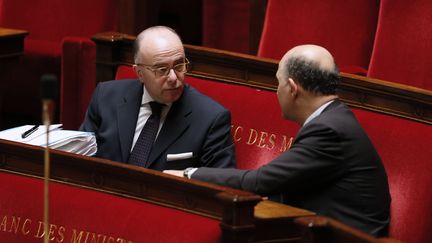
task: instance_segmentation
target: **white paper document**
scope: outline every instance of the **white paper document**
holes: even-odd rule
[[[61,128],[62,124],[54,124],[49,127],[49,146],[50,148],[83,155],[91,156],[95,154],[97,150],[96,138],[93,133],[80,131],[64,130]],[[27,125],[22,126],[0,131],[0,139],[8,140],[39,146],[46,146],[46,133],[47,131],[46,126],[42,125],[39,126]]]

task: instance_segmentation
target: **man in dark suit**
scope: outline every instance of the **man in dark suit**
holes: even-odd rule
[[[284,203],[303,208],[337,219],[347,224],[377,236],[382,236],[388,233],[390,198],[387,177],[380,158],[371,142],[359,124],[354,115],[338,98],[335,91],[339,82],[339,73],[332,56],[326,49],[313,45],[302,45],[294,48],[287,52],[280,62],[276,77],[279,82],[277,94],[284,118],[297,122],[301,127],[291,148],[269,163],[255,170],[220,169],[208,168],[188,168],[182,172],[174,171],[165,171],[169,173],[237,188],[268,196],[280,194]]]
[[[137,36],[135,44],[135,63],[134,68],[139,80],[126,80],[103,82],[98,85],[94,93],[84,121],[80,129],[86,131],[94,132],[97,139],[98,150],[95,156],[111,160],[134,164],[157,170],[172,169],[184,169],[188,167],[234,167],[234,147],[230,135],[231,117],[229,111],[210,98],[200,93],[191,86],[184,84],[184,77],[189,62],[185,56],[183,45],[178,35],[172,29],[162,26],[156,26],[145,30]],[[139,136],[151,119],[156,126],[152,133],[156,138],[151,138],[150,146],[139,148],[138,144],[146,144],[141,141],[146,135]],[[151,148],[144,159],[139,156],[147,148]],[[159,107],[155,113],[154,104]],[[157,121],[153,116],[157,114]]]

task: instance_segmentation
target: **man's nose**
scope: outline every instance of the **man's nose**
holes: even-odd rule
[[[171,68],[168,74],[168,79],[169,81],[173,81],[177,80],[177,75],[175,71],[173,71],[175,70]]]

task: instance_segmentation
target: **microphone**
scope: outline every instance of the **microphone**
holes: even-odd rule
[[[44,242],[49,243],[50,239],[49,238],[49,185],[50,169],[49,146],[49,126],[51,125],[53,118],[54,105],[58,95],[58,90],[57,79],[55,75],[51,74],[46,74],[41,77],[41,87],[42,109],[42,119],[43,123],[46,127],[46,145],[44,151],[44,194],[43,198],[44,204],[43,212],[44,232]]]
[[[40,83],[41,81],[41,87],[42,109],[42,120],[44,125],[49,126],[51,123],[53,119],[54,108],[55,100],[57,99],[58,93],[58,85],[57,78],[55,75],[51,74],[44,74],[41,78]]]

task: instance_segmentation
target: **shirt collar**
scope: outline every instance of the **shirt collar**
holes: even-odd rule
[[[143,86],[143,92],[141,104],[143,105],[148,103],[152,101],[154,101],[154,100],[149,94],[146,89],[144,85]]]
[[[307,118],[303,124],[304,127],[307,123],[308,123],[313,119],[321,114],[324,109],[334,101],[335,100],[331,100],[322,105],[317,109]]]
[[[146,89],[144,84],[143,86],[143,94],[142,98],[141,105],[142,106],[150,102],[154,101],[154,100],[150,95]],[[167,103],[165,104],[167,107],[171,107],[172,103]]]

